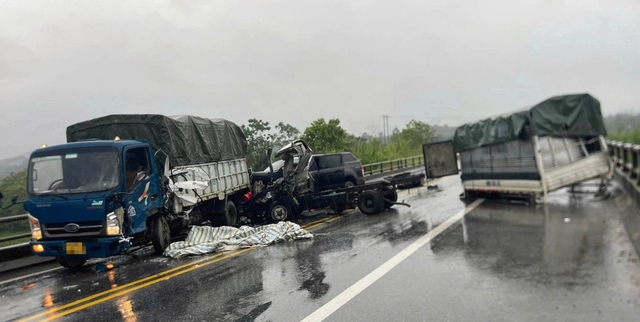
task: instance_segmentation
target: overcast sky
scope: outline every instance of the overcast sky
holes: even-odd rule
[[[604,114],[640,111],[640,0],[507,1],[501,0],[403,1],[293,0],[165,1],[66,1],[2,0],[0,10],[0,159],[33,150],[43,144],[64,143],[66,127],[76,122],[114,113],[187,114],[211,118],[222,117],[243,125],[250,118],[289,123],[302,130],[317,118],[339,118],[346,131],[355,134],[382,132],[382,115],[389,115],[391,127],[402,127],[412,118],[432,124],[458,125],[529,106],[557,94],[588,92],[600,100]]]

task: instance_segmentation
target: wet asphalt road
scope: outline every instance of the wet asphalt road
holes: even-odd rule
[[[547,207],[513,205],[492,201],[483,203],[378,279],[351,300],[334,307],[326,321],[640,321],[640,263],[619,220],[615,198],[602,201],[595,200],[588,194],[570,194],[563,191],[553,195]],[[407,200],[412,208],[399,207],[379,215],[369,216],[353,211],[312,229],[315,236],[312,240],[285,243],[247,251],[241,254],[214,255],[178,260],[152,256],[148,248],[137,252],[137,257],[120,256],[112,260],[116,268],[105,272],[95,272],[95,264],[78,273],[56,270],[46,274],[0,285],[0,320],[13,320],[40,314],[35,320],[55,319],[59,313],[70,313],[58,319],[66,321],[300,321],[332,300],[430,231],[463,209],[466,205],[457,198],[461,190],[458,177],[449,177],[440,182],[440,191],[426,191]],[[77,302],[95,294],[95,298]]]

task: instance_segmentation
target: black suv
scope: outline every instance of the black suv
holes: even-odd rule
[[[329,154],[313,155],[310,161],[309,169],[309,173],[313,181],[314,191],[321,191],[325,190],[364,184],[364,180],[363,167],[360,161],[350,152],[343,152]],[[251,179],[252,184],[256,182],[261,181],[265,184],[270,181],[274,181],[282,176],[284,161],[278,160],[272,164],[273,170],[272,175],[269,168],[259,172],[252,172]],[[297,166],[298,161],[298,157],[294,157],[294,165]]]
[[[314,181],[314,190],[319,191],[364,184],[364,180],[363,167],[360,161],[350,152],[343,152],[339,153],[313,155],[310,163],[309,172]]]

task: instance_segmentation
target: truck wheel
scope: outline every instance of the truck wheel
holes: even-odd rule
[[[396,202],[398,199],[398,195],[396,190],[394,189],[395,190],[390,190],[392,191],[383,197],[393,202]],[[391,208],[395,204],[385,200],[384,203],[384,208],[387,209]]]
[[[292,212],[289,203],[281,201],[275,201],[271,206],[269,210],[268,216],[269,222],[277,222],[287,220],[291,220],[292,216]]]
[[[359,196],[358,201],[358,206],[361,212],[368,215],[376,214],[382,212],[384,206],[382,197],[378,193],[374,191],[365,191]]]
[[[225,208],[225,213],[226,225],[228,226],[237,227],[238,225],[239,219],[237,209],[233,201],[228,201]]]
[[[79,268],[83,266],[89,258],[74,258],[60,257],[56,257],[56,262],[62,266],[66,268],[71,270]]]
[[[157,214],[152,218],[151,223],[151,238],[154,250],[157,255],[161,255],[171,242],[171,237],[170,228],[166,218],[162,214]]]

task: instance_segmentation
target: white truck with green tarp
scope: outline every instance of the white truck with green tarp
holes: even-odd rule
[[[552,97],[528,109],[501,116],[463,125],[457,128],[449,151],[459,156],[461,168],[461,178],[464,188],[464,195],[489,194],[526,196],[535,197],[536,202],[546,203],[548,193],[563,187],[571,186],[586,180],[599,178],[609,180],[613,173],[613,167],[607,152],[607,147],[605,139],[606,131],[600,108],[600,101],[588,94],[572,94]],[[439,158],[435,153],[428,155],[424,152],[428,159]],[[425,145],[425,151],[429,151],[429,145]]]

